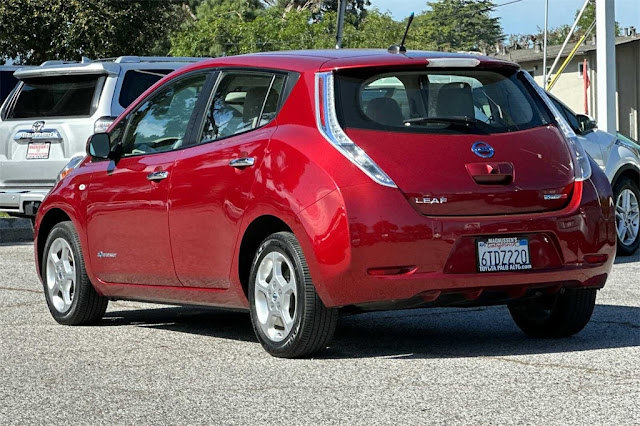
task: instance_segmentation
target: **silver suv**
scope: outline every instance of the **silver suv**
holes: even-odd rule
[[[33,217],[46,194],[54,185],[59,174],[63,168],[72,166],[84,156],[86,141],[94,133],[103,132],[126,107],[156,81],[178,68],[203,58],[181,58],[123,56],[118,58],[92,61],[85,58],[80,62],[47,61],[38,67],[18,70],[13,74],[20,82],[0,107],[0,210],[14,216]]]
[[[620,134],[613,135],[598,129],[595,120],[585,114],[577,114],[552,95],[549,95],[556,106],[564,116],[579,138],[586,151],[606,174],[613,189],[616,212],[616,225],[618,237],[618,254],[629,255],[635,252],[640,245],[640,146],[634,141]]]

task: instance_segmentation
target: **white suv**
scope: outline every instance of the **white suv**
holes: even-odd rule
[[[80,62],[47,61],[38,67],[18,70],[13,74],[20,82],[7,98],[0,109],[0,211],[16,216],[33,217],[46,194],[54,185],[59,174],[63,168],[71,166],[84,156],[86,141],[94,133],[103,132],[124,109],[149,87],[167,74],[189,63],[197,61],[203,58],[122,56],[117,58],[91,61],[85,58]]]
[[[549,95],[555,105],[564,116],[579,138],[586,151],[606,174],[612,186],[616,211],[616,225],[618,237],[618,254],[629,255],[635,252],[640,245],[640,146],[634,141],[620,134],[613,135],[598,129],[595,120],[585,114],[576,114],[560,101],[552,95]]]

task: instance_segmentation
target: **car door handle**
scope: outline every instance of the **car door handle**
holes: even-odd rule
[[[151,181],[160,181],[165,179],[169,176],[169,172],[167,171],[154,171],[156,172],[152,172],[147,175],[147,179]]]
[[[244,157],[240,158],[234,159],[229,162],[230,167],[240,168],[249,167],[254,165],[255,163],[255,158],[253,157]]]

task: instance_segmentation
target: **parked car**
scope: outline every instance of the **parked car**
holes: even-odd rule
[[[7,98],[0,110],[0,210],[16,216],[33,217],[45,195],[54,185],[59,172],[68,164],[77,164],[84,156],[86,142],[91,133],[104,131],[125,108],[152,84],[174,70],[199,59],[195,58],[176,58],[124,56],[118,58],[93,61],[85,59],[81,62],[48,61],[37,67],[19,69],[13,74],[20,82],[13,94]]]
[[[613,189],[614,201],[616,208],[616,225],[618,240],[618,253],[622,255],[632,255],[640,245],[640,146],[634,141],[618,133],[614,135],[598,129],[596,121],[587,115],[575,113],[563,103],[554,96],[550,95],[551,99],[579,138],[586,151],[606,174]]]
[[[603,172],[593,163],[547,96],[516,64],[461,54],[410,52],[406,55],[370,50],[323,50],[258,54],[220,58],[188,66],[158,82],[127,109],[106,132],[91,136],[87,158],[77,165],[51,190],[38,212],[35,225],[37,267],[51,314],[59,323],[74,325],[99,321],[109,300],[121,299],[248,309],[257,338],[269,354],[281,357],[306,357],[329,344],[339,313],[428,306],[465,306],[507,304],[516,323],[528,336],[563,337],[579,332],[589,321],[598,289],[604,286],[615,256],[616,236],[610,186]],[[393,79],[393,94],[380,90],[380,79]]]

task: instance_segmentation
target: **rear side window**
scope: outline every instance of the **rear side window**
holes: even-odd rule
[[[153,70],[130,70],[126,72],[123,79],[119,97],[119,102],[122,107],[126,108],[145,91],[152,85],[174,70],[169,69],[157,70]]]
[[[461,132],[487,134],[522,130],[546,124],[551,121],[546,111],[532,95],[513,71],[503,72],[478,69],[441,69],[433,71],[413,71],[376,74],[366,70],[353,70],[337,75],[338,111],[343,127],[435,133]]]
[[[284,86],[285,76],[278,74],[265,74],[234,72],[227,72],[222,75],[206,115],[201,136],[200,143],[205,143],[248,131],[267,124],[275,117]]]
[[[24,83],[9,114],[9,118],[28,118],[70,116],[90,116],[95,108],[105,77],[97,75],[68,75],[23,79]]]

